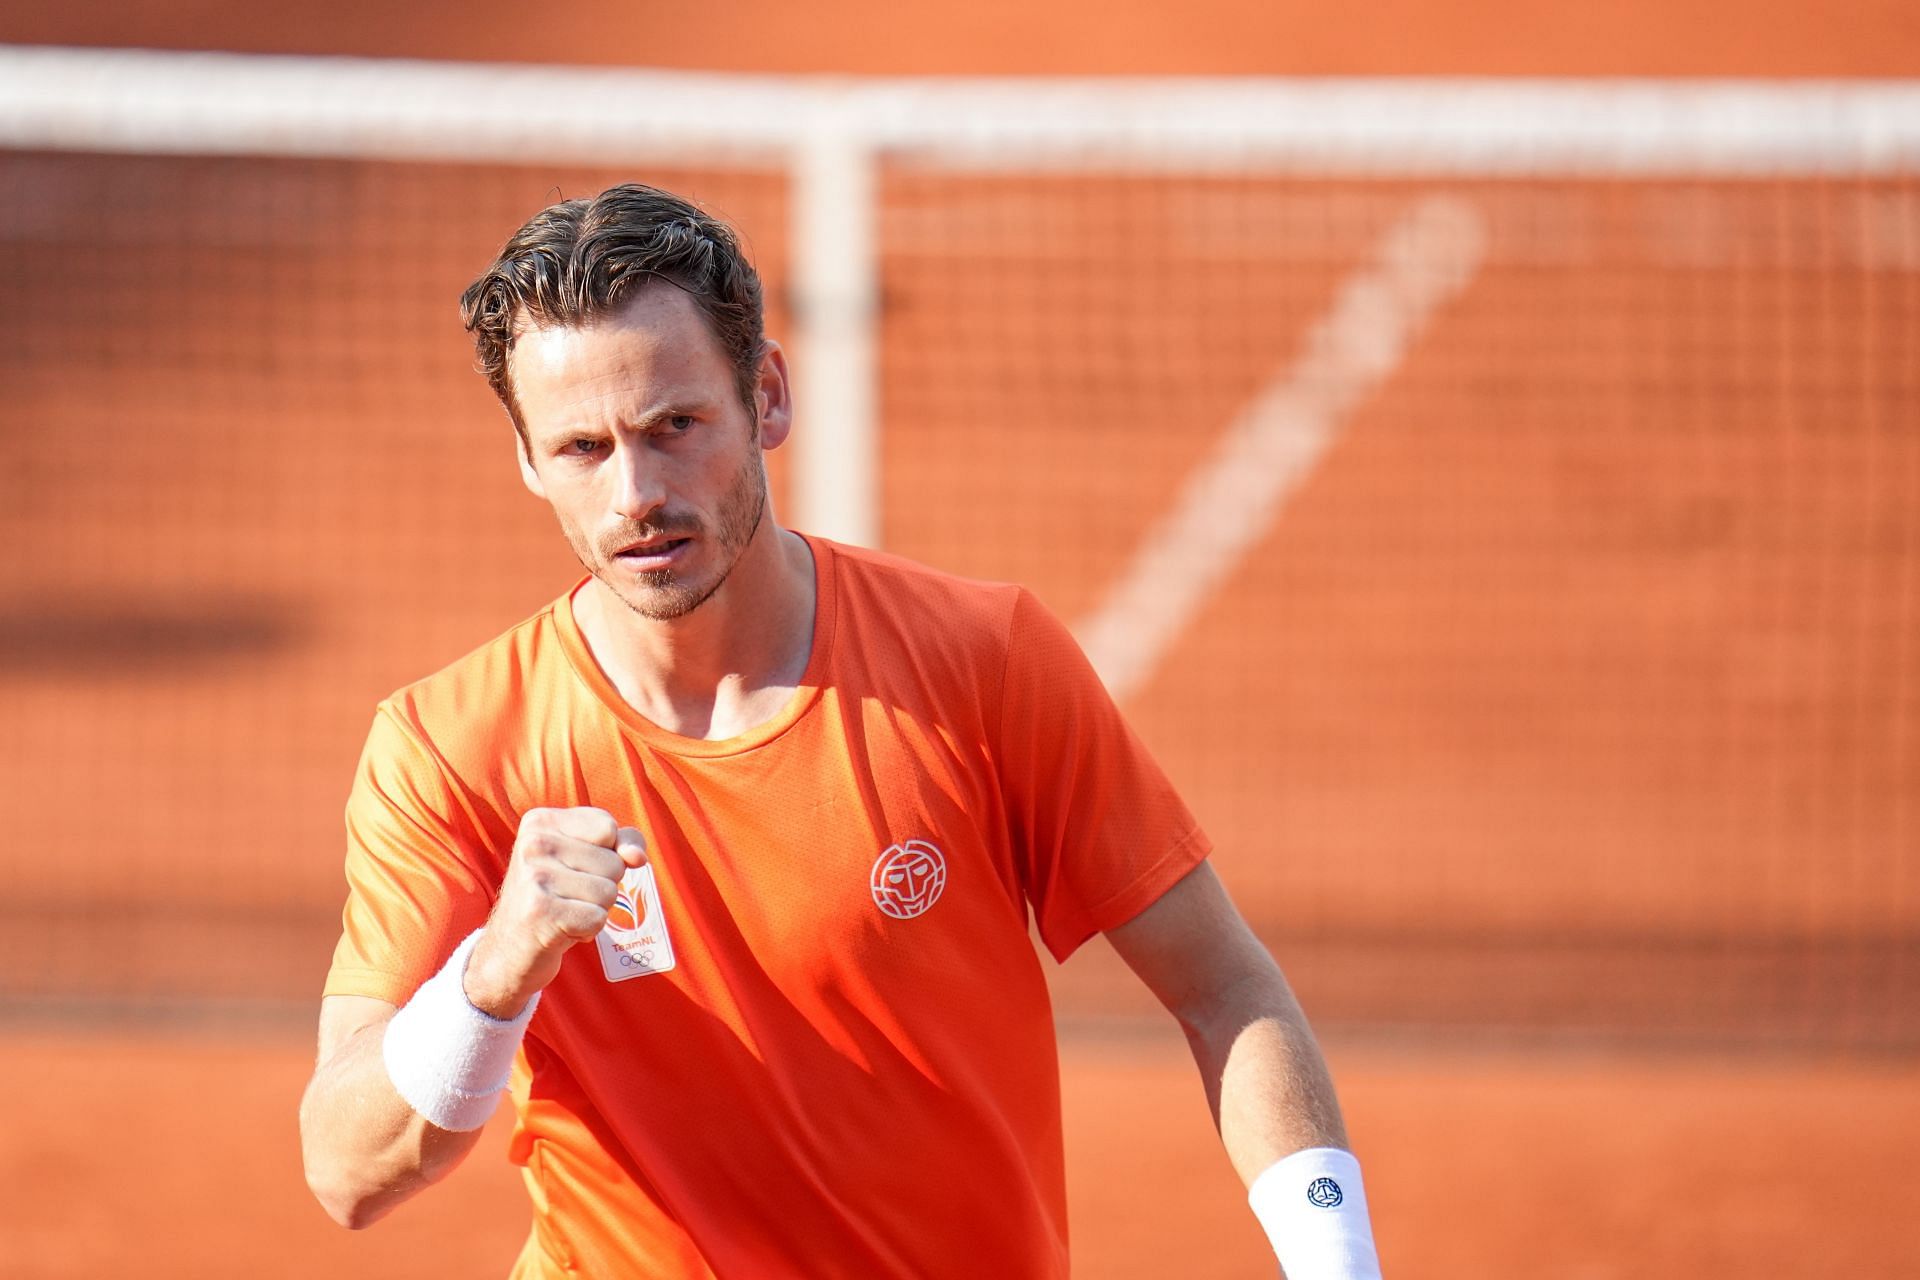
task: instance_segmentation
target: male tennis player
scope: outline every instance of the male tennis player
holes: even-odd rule
[[[793,427],[782,349],[763,337],[760,284],[728,227],[667,192],[626,185],[539,212],[462,299],[483,367],[513,421],[524,483],[549,504],[589,576],[533,618],[379,705],[348,804],[348,906],[321,1010],[318,1063],[300,1112],[308,1181],[331,1215],[352,1228],[371,1223],[459,1163],[504,1091],[517,1110],[511,1158],[524,1166],[535,1218],[514,1277],[1066,1277],[1068,1264],[1058,1072],[1049,1002],[1027,921],[1059,960],[1101,931],[1186,1030],[1229,1155],[1291,1280],[1378,1276],[1363,1190],[1322,1058],[1282,975],[1239,917],[1205,860],[1210,842],[1119,715],[1067,631],[1019,587],[978,583],[780,527],[769,505],[763,458]]]

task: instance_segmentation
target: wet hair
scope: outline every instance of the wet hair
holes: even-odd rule
[[[641,184],[621,184],[592,197],[560,201],[538,212],[511,237],[495,260],[461,295],[462,321],[474,340],[480,368],[526,442],[526,427],[513,391],[507,362],[516,338],[532,328],[587,326],[618,310],[648,281],[661,279],[691,296],[732,366],[738,395],[754,417],[760,362],[765,348],[762,285],[731,227],[677,195]]]

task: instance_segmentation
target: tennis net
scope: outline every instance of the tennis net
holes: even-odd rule
[[[548,200],[638,178],[690,194],[741,226],[769,283],[770,330],[795,348],[802,416],[793,449],[774,455],[776,500],[791,522],[977,576],[1024,580],[1070,622],[1219,845],[1215,863],[1323,1020],[1400,1027],[1490,1026],[1870,1048],[1920,1045],[1920,86],[1419,82],[868,82],[0,48],[0,424],[15,462],[0,481],[0,688],[5,697],[0,994],[15,1002],[307,1000],[323,970],[340,900],[338,808],[373,701],[534,610],[572,579],[565,548],[514,478],[508,430],[474,372],[452,300],[514,226]],[[1060,975],[1063,1013],[1133,1012],[1140,997],[1097,955]]]

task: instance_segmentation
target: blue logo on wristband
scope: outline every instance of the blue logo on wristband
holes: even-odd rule
[[[1335,1208],[1343,1202],[1344,1196],[1339,1184],[1331,1178],[1323,1177],[1314,1180],[1307,1189],[1307,1199],[1314,1206],[1327,1209]]]

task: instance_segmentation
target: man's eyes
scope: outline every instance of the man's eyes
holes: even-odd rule
[[[597,438],[579,437],[565,441],[558,451],[565,456],[590,457],[605,451],[609,446],[607,441]],[[658,434],[670,436],[684,434],[693,429],[698,424],[698,417],[690,414],[677,414],[660,421],[655,429]]]

